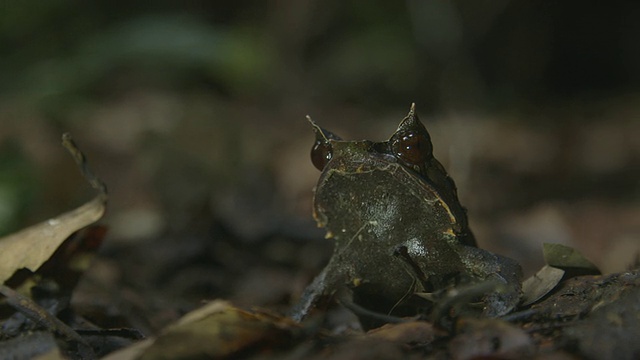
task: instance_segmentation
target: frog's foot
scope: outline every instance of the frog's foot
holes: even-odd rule
[[[483,299],[484,306],[483,309],[483,315],[490,317],[497,317],[505,315],[514,310],[520,302],[521,298],[521,284],[518,282],[509,281],[509,280],[496,273],[491,275],[486,281],[496,284],[494,291],[487,293]]]
[[[464,314],[474,313],[478,316],[481,312],[484,316],[493,317],[502,315],[513,309],[517,303],[518,297],[512,294],[514,293],[503,280],[496,277],[491,277],[483,281],[461,286],[457,286],[449,289],[441,293],[419,293],[415,294],[436,304],[429,317],[432,322],[440,325],[446,328],[452,318]],[[477,299],[483,299],[478,303]]]
[[[461,258],[465,264],[466,272],[473,279],[478,279],[473,282],[481,284],[486,281],[496,284],[493,290],[485,292],[483,299],[483,315],[490,317],[496,317],[504,315],[508,313],[516,307],[520,301],[522,272],[520,266],[515,260],[478,248],[464,246],[459,249]]]

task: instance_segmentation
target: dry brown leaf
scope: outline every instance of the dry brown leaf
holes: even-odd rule
[[[8,279],[19,269],[26,268],[32,271],[36,271],[72,233],[100,219],[104,215],[107,198],[106,188],[102,182],[90,172],[86,164],[86,160],[84,156],[75,145],[68,134],[63,134],[63,144],[71,154],[89,183],[100,192],[94,199],[75,209],[63,214],[4,237],[0,239],[0,283],[4,283]]]
[[[382,340],[408,344],[426,344],[431,343],[434,339],[437,331],[434,328],[433,324],[423,321],[413,321],[409,322],[396,324],[386,324],[379,328],[369,331],[366,335],[366,339]]]
[[[100,219],[105,212],[105,202],[102,196],[98,196],[87,203],[73,210],[63,214],[4,237],[0,239],[0,282],[4,283],[9,278],[19,269],[24,268],[35,271],[51,256],[64,240],[68,238],[72,233]]]
[[[157,338],[150,341],[146,341],[141,345],[133,345],[120,351],[111,354],[105,359],[133,359],[200,358],[232,358],[240,352],[244,354],[259,353],[263,350],[271,352],[285,346],[293,345],[292,338],[299,325],[288,319],[260,313],[248,312],[234,307],[224,301],[215,301],[187,314],[174,324],[167,327]]]

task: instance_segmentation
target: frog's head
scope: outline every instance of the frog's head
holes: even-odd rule
[[[459,202],[455,185],[442,166],[433,156],[433,148],[430,136],[416,114],[415,104],[412,104],[409,113],[400,123],[397,129],[387,141],[377,142],[366,140],[346,141],[319,126],[308,117],[316,136],[311,152],[311,158],[315,167],[322,171],[318,184],[319,191],[327,185],[327,180],[332,173],[357,174],[379,170],[378,174],[387,178],[389,190],[393,186],[425,189],[435,198],[445,204],[453,219],[453,230],[463,244],[475,246],[475,241],[468,228],[466,212]],[[361,176],[350,185],[361,186]],[[411,181],[411,186],[405,181]],[[349,189],[342,189],[343,193]],[[320,206],[316,200],[316,207]]]
[[[387,162],[397,162],[427,178],[426,168],[429,161],[433,158],[432,147],[430,136],[423,124],[419,120],[415,111],[415,104],[412,104],[409,113],[400,123],[397,129],[387,141],[375,142],[367,140],[345,141],[331,132],[318,126],[311,118],[307,117],[312,126],[316,136],[316,140],[311,151],[312,164],[322,172],[333,159],[348,159],[365,164],[374,159],[382,159]]]

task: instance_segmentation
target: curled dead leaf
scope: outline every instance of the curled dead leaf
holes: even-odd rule
[[[269,352],[295,344],[292,340],[300,326],[289,319],[256,312],[248,312],[234,307],[224,301],[214,301],[187,314],[174,324],[169,326],[155,339],[150,339],[126,349],[111,354],[105,359],[119,359],[216,358],[233,358],[239,354],[259,353],[263,350]]]
[[[73,142],[68,134],[63,134],[63,145],[70,152],[85,178],[99,193],[95,198],[80,207],[17,232],[0,238],[0,283],[4,283],[8,279],[18,270],[24,268],[35,271],[39,268],[72,233],[100,219],[104,215],[107,199],[107,193],[105,184],[91,172],[87,165],[86,158]]]

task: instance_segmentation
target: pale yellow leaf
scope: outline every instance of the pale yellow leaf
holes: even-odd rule
[[[105,211],[106,195],[100,194],[92,200],[73,210],[4,237],[0,239],[0,283],[4,283],[8,279],[19,269],[24,268],[35,271],[51,256],[64,240],[68,238],[73,232],[93,223],[102,217]]]
[[[534,275],[524,281],[522,287],[523,294],[521,303],[524,307],[537,301],[543,297],[556,287],[560,282],[565,274],[564,270],[547,265],[546,265]]]

